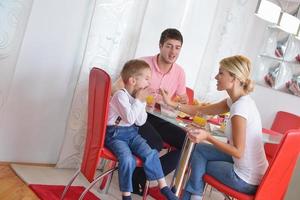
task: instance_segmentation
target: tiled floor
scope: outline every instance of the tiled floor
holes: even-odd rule
[[[57,185],[62,184],[66,184],[74,172],[76,170],[66,169],[59,169],[52,167],[48,167],[32,166],[12,164],[11,166],[21,179],[23,179],[25,183],[30,184],[34,183],[37,184],[52,184]],[[117,173],[115,173],[113,177],[111,185],[109,189],[108,194],[98,193],[97,195],[103,200],[121,200],[121,194],[118,187],[118,182]],[[209,199],[214,200],[222,200],[224,199],[220,193],[213,191],[209,198],[204,198],[207,200]],[[88,183],[83,177],[79,177],[74,183],[73,185],[82,185],[86,186]],[[134,194],[131,196],[135,200],[139,200],[143,197]],[[168,175],[167,181],[169,185],[171,181],[172,175]],[[153,200],[154,198],[148,197],[149,200]],[[95,189],[92,192],[97,193]],[[151,185],[155,185],[155,183],[151,183]]]

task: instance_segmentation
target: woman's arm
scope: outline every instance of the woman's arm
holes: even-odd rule
[[[188,136],[192,142],[199,143],[205,140],[206,140],[215,146],[215,147],[224,152],[239,159],[243,156],[245,147],[245,141],[246,135],[245,137],[246,127],[246,119],[240,116],[236,115],[231,118],[232,128],[232,134],[233,144],[231,144],[225,143],[219,140],[214,137],[208,132],[206,130],[193,128],[187,129]]]
[[[217,103],[206,105],[194,105],[182,104],[171,100],[171,98],[164,90],[160,90],[162,96],[165,103],[174,108],[191,115],[194,115],[198,113],[210,115],[214,115],[224,113],[229,111],[229,108],[227,104],[227,100],[225,99]]]

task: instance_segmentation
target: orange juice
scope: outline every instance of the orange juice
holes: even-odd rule
[[[207,123],[207,120],[203,117],[199,116],[195,115],[197,116],[194,116],[193,121],[195,123],[201,127],[205,127]]]
[[[154,96],[153,96],[150,95],[146,97],[146,102],[148,106],[153,106],[155,102],[154,100]]]

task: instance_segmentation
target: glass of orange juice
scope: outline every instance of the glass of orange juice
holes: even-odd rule
[[[196,114],[193,118],[193,123],[201,127],[201,128],[205,128],[207,123],[207,120],[204,115],[202,115]]]
[[[154,96],[150,95],[146,97],[146,100],[147,106],[152,107],[154,106],[155,102]]]

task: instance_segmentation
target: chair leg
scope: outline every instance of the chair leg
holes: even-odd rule
[[[147,180],[145,186],[143,194],[143,198],[141,199],[146,200],[147,198],[148,192],[150,184],[150,182],[151,181]]]
[[[115,167],[115,168],[107,170],[107,171],[100,175],[95,178],[93,182],[91,182],[89,186],[84,190],[79,199],[79,200],[83,200],[84,197],[89,190],[101,179],[107,175],[113,172],[119,168],[117,167]]]
[[[113,175],[113,171],[112,173],[104,177],[103,177],[102,181],[100,185],[100,189],[101,191],[104,190],[104,193],[107,193],[111,183]],[[110,169],[115,168],[117,164],[117,162],[111,161],[108,163],[108,167],[106,168]]]
[[[63,200],[69,188],[74,181],[78,176],[80,172],[80,169],[78,169],[75,174],[74,174],[72,178],[69,182],[64,189],[64,190],[60,198],[60,200]]]

